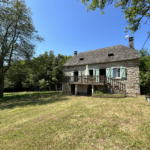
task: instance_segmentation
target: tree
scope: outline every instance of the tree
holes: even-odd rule
[[[139,72],[140,78],[140,84],[143,88],[141,89],[144,90],[144,93],[150,92],[150,51],[147,49],[143,49],[139,51],[141,58],[139,60],[139,64],[140,74]]]
[[[131,30],[131,33],[133,33],[138,30],[141,26],[140,26],[142,19],[144,19],[145,16],[147,19],[145,23],[149,20],[150,16],[150,11],[149,13],[150,7],[150,1],[148,0],[119,0],[117,1],[115,0],[115,3],[114,6],[117,7],[121,7],[125,15],[125,19],[128,19],[128,21],[127,21],[129,25],[126,28],[125,26],[126,31],[125,32],[127,32],[129,30]],[[114,0],[93,0],[90,2],[90,0],[81,0],[81,2],[85,4],[87,7],[87,11],[90,10],[96,10],[96,8],[99,8],[101,12],[101,14],[104,14],[104,11],[103,11],[106,5],[112,4],[114,1]],[[89,4],[89,5],[86,3],[91,2]]]
[[[47,50],[45,53],[33,58],[30,60],[18,60],[12,63],[10,68],[7,72],[6,76],[5,77],[5,90],[12,91],[28,90],[47,89],[49,84],[49,90],[52,85],[57,82],[61,82],[62,76],[62,66],[66,61],[72,57],[73,56],[66,56],[59,54],[55,57],[53,50],[48,53]]]
[[[32,14],[30,10],[26,5],[24,0],[20,0],[16,1],[17,0],[10,0],[6,1],[1,0],[0,3],[0,54],[0,97],[3,97],[4,81],[5,74],[10,67],[13,62],[20,59],[31,60],[31,59],[35,53],[35,42],[41,42],[44,40],[37,33],[39,32],[37,31],[36,31],[32,21],[31,14]]]
[[[48,83],[44,80],[46,79],[42,79],[40,80],[39,81],[39,89],[41,90],[45,90],[48,85]]]

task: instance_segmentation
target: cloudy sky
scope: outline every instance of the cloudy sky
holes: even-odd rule
[[[125,16],[120,8],[115,8],[114,5],[109,5],[104,9],[105,13],[104,15],[100,15],[100,10],[92,11],[86,12],[86,6],[78,0],[35,0],[26,0],[27,7],[30,7],[33,14],[32,16],[35,27],[38,31],[40,36],[42,36],[46,41],[37,44],[36,55],[42,54],[46,51],[53,50],[55,55],[59,54],[66,55],[73,55],[76,50],[78,53],[91,50],[112,46],[123,44],[123,45],[128,46],[128,41],[129,40],[125,39],[125,35],[134,36],[134,45],[135,49],[140,50],[145,42],[147,38],[149,30],[149,23],[145,24],[142,21],[142,26],[136,33],[132,34],[129,32],[125,34],[125,26],[127,26],[127,20],[124,19]],[[145,45],[145,48],[148,48],[150,42],[150,38]]]

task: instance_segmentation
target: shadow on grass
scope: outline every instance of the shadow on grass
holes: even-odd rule
[[[68,100],[69,99],[65,97],[67,96],[63,96],[62,98],[62,93],[60,92],[61,93],[55,92],[51,92],[47,93],[43,93],[39,95],[39,96],[38,98],[38,93],[33,93],[31,98],[30,96],[29,98],[29,94],[26,94],[18,95],[14,98],[13,96],[8,96],[1,98],[0,99],[0,109],[2,110],[7,109],[11,109],[18,106],[20,107],[24,107],[28,105],[42,105],[52,103],[54,103],[58,101]]]

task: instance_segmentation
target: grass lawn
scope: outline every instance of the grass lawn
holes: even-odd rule
[[[80,96],[66,96],[56,92],[50,92],[39,98],[36,95],[30,98],[26,97],[20,98],[21,97],[15,98],[9,97],[8,93],[4,98],[0,98],[0,150],[39,150],[69,150],[73,149],[80,150],[123,150],[127,149],[132,150],[150,150],[150,104],[146,103],[145,96],[140,96],[137,98],[96,98]]]

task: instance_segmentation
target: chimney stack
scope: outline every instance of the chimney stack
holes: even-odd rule
[[[74,51],[74,56],[78,55],[77,54],[77,51]]]
[[[134,38],[133,37],[129,37],[129,46],[130,48],[134,48],[133,44]]]

